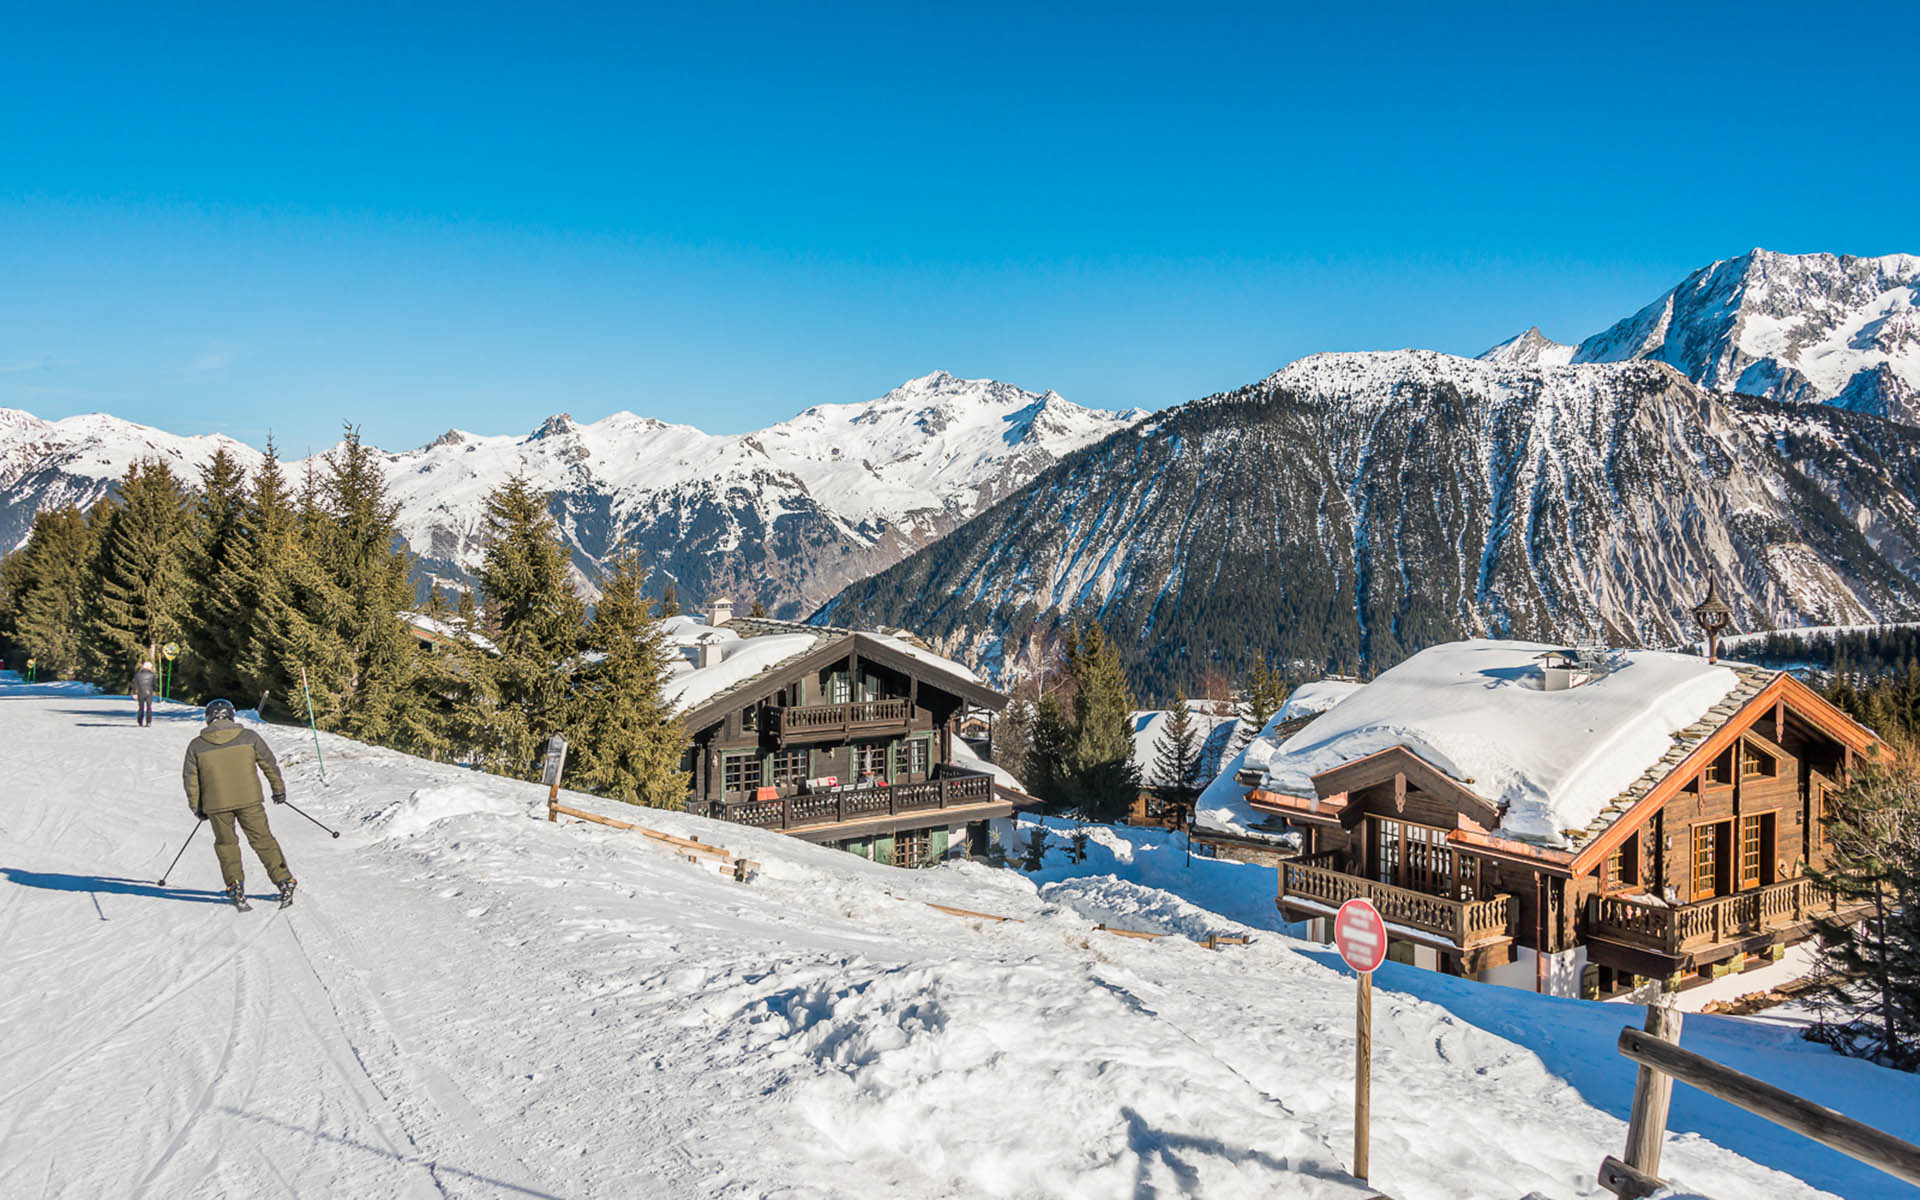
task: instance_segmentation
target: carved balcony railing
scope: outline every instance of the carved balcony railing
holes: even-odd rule
[[[1408,927],[1445,939],[1463,948],[1512,939],[1514,912],[1511,896],[1501,894],[1486,900],[1462,901],[1381,883],[1302,859],[1280,863],[1280,903],[1291,897],[1334,910],[1351,898],[1368,898],[1388,923]],[[1314,860],[1324,859],[1333,852],[1313,856]]]
[[[707,813],[714,818],[765,828],[791,830],[863,820],[872,817],[985,805],[993,800],[992,777],[984,773],[949,771],[940,778],[885,786],[859,786],[759,799],[712,803]]]
[[[1589,935],[1677,956],[1760,933],[1791,928],[1818,917],[1835,915],[1841,908],[1832,892],[1803,877],[1752,890],[1678,906],[1657,906],[1620,897],[1593,897],[1587,903]]]
[[[782,742],[830,740],[861,732],[895,730],[909,724],[913,714],[912,702],[903,698],[870,701],[794,706],[769,709],[772,735]]]

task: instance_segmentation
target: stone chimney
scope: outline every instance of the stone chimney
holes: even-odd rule
[[[715,665],[722,661],[720,638],[711,634],[705,634],[696,639],[697,667],[704,668]]]
[[[730,598],[719,596],[715,596],[709,602],[709,609],[706,622],[709,628],[717,628],[727,625],[731,620],[733,607]]]

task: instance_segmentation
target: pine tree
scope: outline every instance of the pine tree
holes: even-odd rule
[[[1236,735],[1237,744],[1244,745],[1258,736],[1284,704],[1289,691],[1281,675],[1268,665],[1263,654],[1256,652],[1251,668],[1242,683],[1239,711],[1240,725]]]
[[[95,551],[93,529],[75,506],[37,512],[26,545],[5,559],[5,582],[0,584],[0,601],[9,657],[23,670],[25,658],[35,658],[39,679],[71,678],[80,670],[85,629],[86,598]]]
[[[107,511],[92,568],[92,592],[87,610],[83,670],[90,681],[115,690],[124,690],[141,660],[156,655],[159,646],[182,637],[186,602],[182,555],[190,527],[186,496],[176,476],[162,460],[152,459],[130,464]]]
[[[247,536],[235,549],[231,571],[235,589],[235,606],[247,612],[245,631],[236,653],[235,686],[241,697],[256,702],[264,692],[277,699],[283,711],[303,721],[308,712],[301,682],[303,667],[323,680],[344,669],[344,651],[328,633],[333,613],[344,604],[313,553],[313,539],[320,535],[316,479],[310,469],[304,494],[296,500],[279,465],[276,447],[269,438],[265,460],[254,475],[247,498],[244,520]]]
[[[1183,807],[1192,801],[1199,791],[1198,779],[1202,738],[1193,721],[1188,701],[1183,690],[1176,689],[1172,708],[1167,718],[1154,763],[1152,781],[1167,797]]]
[[[254,610],[245,595],[241,569],[249,558],[251,533],[247,525],[247,494],[245,474],[237,460],[223,446],[201,470],[192,530],[183,559],[187,598],[183,620],[187,650],[178,663],[183,693],[201,700],[239,694],[241,663]]]
[[[766,618],[770,615],[763,601],[757,598],[752,603],[749,611],[748,616],[754,618]]]
[[[408,558],[397,528],[397,504],[388,498],[375,451],[364,444],[356,427],[347,426],[342,444],[326,456],[323,490],[325,516],[313,518],[321,531],[317,558],[340,602],[336,608],[323,613],[322,638],[338,648],[336,663],[344,668],[327,676],[327,708],[341,729],[352,736],[405,749],[422,739],[415,675],[421,667],[415,641],[398,617],[412,602]]]
[[[587,637],[591,661],[577,677],[572,713],[577,781],[588,790],[627,802],[675,809],[682,808],[691,783],[682,765],[686,735],[662,693],[669,647],[664,632],[652,617],[645,586],[649,572],[636,549],[624,546],[614,554]]]
[[[1884,1063],[1909,1070],[1920,1069],[1920,776],[1911,761],[1862,762],[1845,789],[1830,796],[1827,833],[1831,843],[1827,867],[1807,872],[1816,884],[1834,890],[1842,899],[1870,906],[1856,922],[1824,921],[1816,971],[1825,1010],[1812,1035],[1845,1051],[1864,1053]]]
[[[1030,788],[1028,760],[1033,742],[1036,713],[1035,705],[1027,695],[1016,692],[1009,700],[1007,707],[994,723],[991,738],[991,758],[995,764],[1005,769]]]
[[[1075,640],[1068,661],[1075,685],[1072,748],[1067,761],[1071,780],[1068,794],[1083,818],[1108,823],[1124,817],[1139,796],[1139,767],[1133,763],[1132,712],[1135,707],[1118,654],[1097,623],[1090,623]]]
[[[504,773],[533,777],[538,750],[550,734],[563,730],[571,667],[579,646],[586,608],[568,580],[568,560],[542,494],[521,474],[500,485],[487,499],[488,544],[478,577],[482,594],[483,626],[499,652],[488,665],[496,747],[490,765]]]
[[[1030,747],[1024,764],[1027,774],[1021,777],[1035,796],[1057,808],[1071,804],[1069,757],[1073,749],[1073,729],[1070,716],[1055,692],[1042,697],[1035,709]]]
[[[658,615],[663,618],[679,615],[681,611],[676,589],[672,582],[668,581],[664,586],[657,604]]]

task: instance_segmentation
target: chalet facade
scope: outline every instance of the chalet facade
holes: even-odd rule
[[[1827,797],[1843,786],[1856,759],[1877,750],[1878,739],[1788,674],[1646,650],[1581,658],[1529,643],[1477,641],[1435,647],[1406,661],[1313,720],[1255,742],[1236,777],[1209,788],[1196,819],[1196,840],[1214,839],[1229,849],[1269,846],[1279,861],[1279,908],[1325,937],[1338,905],[1357,895],[1371,899],[1394,930],[1393,957],[1450,973],[1561,994],[1611,995],[1657,982],[1670,988],[1739,968],[1810,935],[1835,902],[1806,878],[1807,866],[1825,863]]]
[[[1005,699],[963,667],[897,634],[868,633],[733,616],[722,603],[705,617],[670,617],[666,626],[680,653],[667,687],[688,733],[689,812],[785,832],[893,865],[916,866],[985,847],[986,821],[1010,815],[1024,797],[959,737],[963,723],[984,721],[1005,707]]]

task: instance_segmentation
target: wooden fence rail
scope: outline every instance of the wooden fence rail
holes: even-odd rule
[[[1605,1157],[1598,1177],[1601,1184],[1623,1200],[1641,1200],[1666,1185],[1658,1176],[1659,1148],[1664,1137],[1668,1095],[1674,1079],[1823,1144],[1906,1182],[1920,1185],[1920,1147],[1676,1045],[1680,1019],[1671,1010],[1650,1005],[1647,1030],[1623,1029],[1618,1040],[1618,1051],[1641,1067],[1630,1115],[1626,1161]]]

